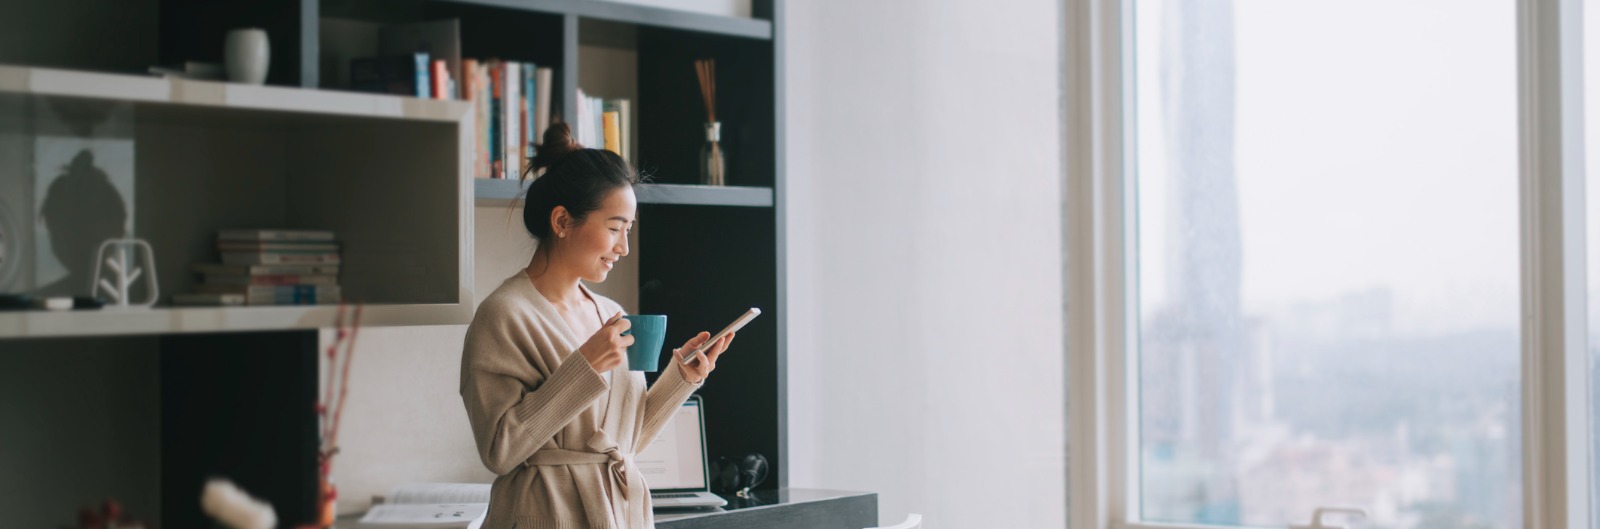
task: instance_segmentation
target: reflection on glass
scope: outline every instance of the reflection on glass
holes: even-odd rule
[[[130,236],[134,227],[134,162],[133,115],[130,104],[67,98],[12,97],[0,98],[0,246],[6,255],[0,262],[0,293],[28,293],[38,296],[90,295],[95,253],[105,240]]]
[[[1139,441],[1140,515],[1149,521],[1271,526],[1306,522],[1316,506],[1358,506],[1370,512],[1370,528],[1506,528],[1520,526],[1519,308],[1514,3],[1504,0],[1389,2],[1373,0],[1307,2],[1150,0],[1135,5],[1135,77],[1137,130]]]
[[[47,242],[55,263],[50,263],[40,254],[40,276],[58,275],[59,279],[39,287],[36,292],[39,296],[69,296],[90,294],[95,254],[104,240],[125,237],[124,227],[128,220],[127,205],[104,171],[95,165],[92,153],[85,149],[78,152],[62,173],[51,181],[40,205],[41,229],[48,234]]]

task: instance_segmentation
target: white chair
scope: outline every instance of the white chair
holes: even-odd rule
[[[922,516],[919,514],[908,514],[906,520],[897,525],[872,528],[865,528],[868,529],[920,529],[921,527]]]

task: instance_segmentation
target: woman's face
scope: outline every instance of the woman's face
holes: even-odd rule
[[[604,281],[618,260],[629,253],[628,237],[635,220],[637,205],[635,194],[631,186],[611,191],[598,209],[592,212],[580,223],[568,226],[566,237],[560,239],[560,249],[557,254],[564,265],[575,271],[583,280],[595,283]]]

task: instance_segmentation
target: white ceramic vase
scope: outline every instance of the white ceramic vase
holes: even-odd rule
[[[268,38],[265,30],[256,28],[244,28],[229,31],[226,36],[224,55],[227,74],[230,81],[251,84],[263,84],[267,76],[270,54]]]

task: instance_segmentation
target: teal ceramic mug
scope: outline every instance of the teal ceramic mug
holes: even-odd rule
[[[629,370],[653,372],[658,370],[667,324],[667,315],[624,315],[631,323],[631,328],[623,334],[635,337],[634,343],[627,348],[627,362]]]

